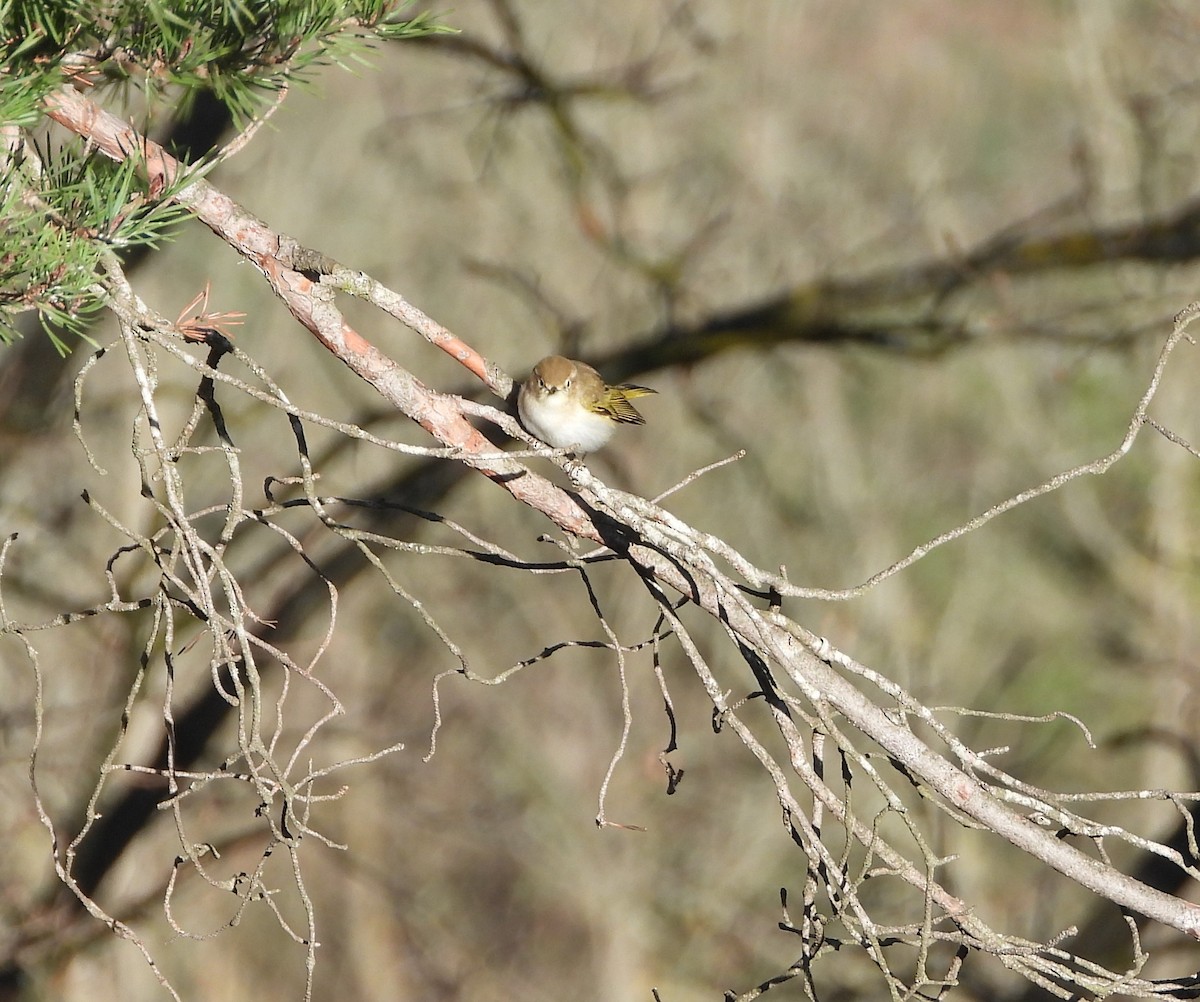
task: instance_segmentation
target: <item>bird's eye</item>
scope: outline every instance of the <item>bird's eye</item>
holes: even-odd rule
[[[570,387],[572,381],[571,378],[566,378],[563,383],[563,388],[565,389]]]

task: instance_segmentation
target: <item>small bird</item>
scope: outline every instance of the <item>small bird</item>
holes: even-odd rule
[[[526,429],[554,448],[567,449],[578,454],[593,452],[607,443],[621,423],[643,425],[646,421],[633,405],[630,399],[658,392],[649,388],[632,384],[608,385],[594,368],[583,362],[552,354],[538,362],[521,388],[518,399],[518,412]]]

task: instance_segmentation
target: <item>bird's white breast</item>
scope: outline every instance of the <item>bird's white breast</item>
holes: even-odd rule
[[[567,398],[564,392],[556,392],[539,399],[530,394],[522,394],[518,401],[518,408],[522,422],[528,430],[551,446],[562,449],[574,448],[580,452],[591,452],[600,448],[609,441],[616,429],[616,422],[606,417],[591,412]]]

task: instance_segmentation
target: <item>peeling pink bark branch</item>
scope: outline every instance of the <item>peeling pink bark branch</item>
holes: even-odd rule
[[[334,303],[334,290],[308,275],[334,273],[345,288],[360,280],[371,285],[369,297],[502,393],[507,380],[475,350],[394,293],[277,233],[202,179],[185,186],[174,196],[222,239],[255,265],[294,315],[332,353],[443,444],[462,449],[461,460],[573,535],[602,543],[602,534],[576,498],[514,460],[495,457],[495,449],[467,420],[457,398],[435,392],[373,346],[346,322]],[[1097,894],[1195,938],[1200,938],[1200,907],[1147,886],[1085,854],[1010,809],[963,770],[932,749],[787,632],[742,601],[727,601],[733,587],[701,562],[659,546],[634,545],[628,556],[646,571],[721,620],[751,647],[764,652],[806,690],[827,703],[956,807],[1023,850]],[[152,191],[176,178],[182,166],[155,144],[72,89],[55,92],[45,100],[50,117],[88,139],[111,158],[123,161],[134,149],[142,152]],[[946,903],[957,901],[930,879],[936,898]],[[922,887],[928,878],[914,868],[905,877]],[[646,523],[635,516],[626,523],[635,528]]]
[[[495,458],[496,448],[467,420],[456,398],[435,392],[376,348],[347,323],[335,304],[333,291],[307,276],[306,271],[337,267],[332,261],[301,246],[294,240],[276,232],[205,180],[195,180],[179,190],[174,199],[192,209],[205,225],[252,263],[262,274],[296,319],[316,336],[321,343],[391,403],[445,445],[462,449],[462,461],[505,487],[514,497],[546,514],[566,531],[599,543],[602,539],[589,518],[570,495],[514,460]],[[113,160],[122,160],[137,150],[144,159],[152,191],[177,179],[183,166],[159,146],[73,89],[62,89],[46,97],[48,115],[63,126],[87,138]],[[480,355],[415,308],[409,307],[402,319],[477,374],[490,370]]]

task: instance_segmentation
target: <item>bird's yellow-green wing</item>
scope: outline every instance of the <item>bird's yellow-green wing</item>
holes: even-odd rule
[[[609,392],[598,402],[597,410],[622,423],[644,424],[645,420],[631,402],[632,398],[653,394],[658,392],[650,388],[632,384],[622,384],[608,388]]]

